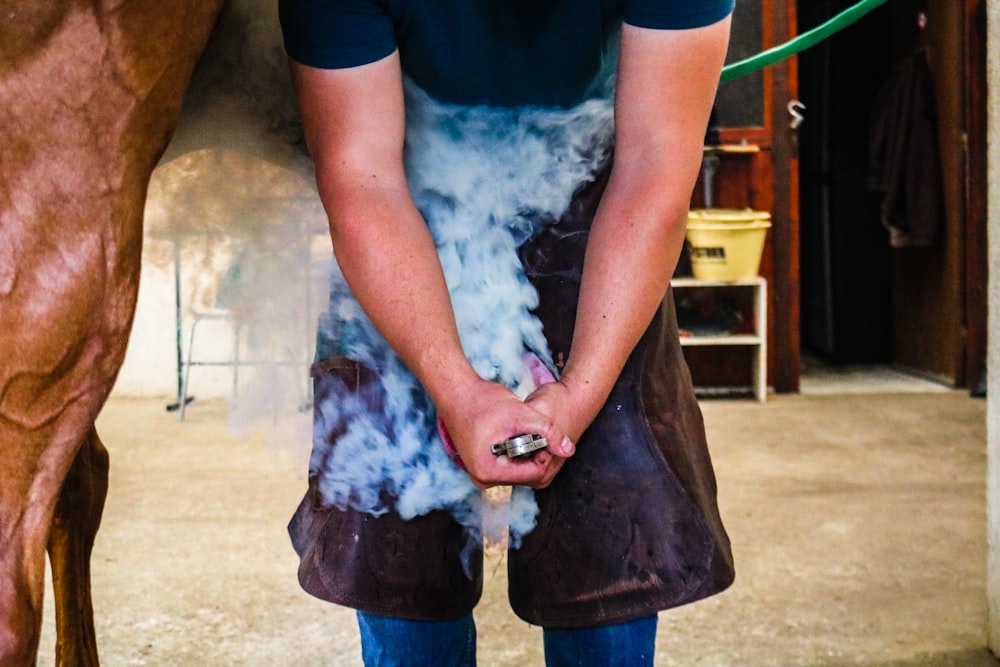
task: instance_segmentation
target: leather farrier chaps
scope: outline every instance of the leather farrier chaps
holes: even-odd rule
[[[523,620],[548,627],[579,627],[625,621],[706,597],[727,587],[734,580],[730,545],[717,509],[715,479],[707,447],[703,422],[680,346],[672,294],[669,290],[656,316],[628,360],[603,409],[578,443],[577,450],[547,489],[535,491],[540,510],[538,524],[509,555],[509,593],[512,607]],[[568,357],[589,225],[607,180],[607,172],[576,196],[568,212],[522,248],[522,262],[541,299],[537,312],[555,360]]]
[[[582,627],[622,622],[706,597],[725,589],[733,580],[732,554],[716,503],[716,485],[700,413],[679,344],[672,294],[668,293],[658,314],[630,357],[607,402],[549,488],[535,492],[540,508],[537,525],[509,555],[509,596],[514,611],[527,622],[548,627]],[[300,558],[299,580],[305,590],[319,598],[375,614],[422,620],[442,620],[461,616],[473,609],[482,592],[482,552],[475,553],[467,574],[462,564],[463,528],[445,511],[436,511],[406,522],[393,512],[376,517],[361,512],[325,507],[314,478],[288,529]],[[607,178],[607,171],[578,194],[567,213],[522,247],[522,261],[540,296],[538,314],[557,364],[568,356],[588,229]],[[371,372],[351,360],[337,357],[315,365],[316,404],[327,398],[334,382],[360,391],[372,381]],[[335,427],[325,437],[333,443],[339,435]]]

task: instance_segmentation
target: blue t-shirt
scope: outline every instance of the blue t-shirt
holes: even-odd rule
[[[286,51],[293,60],[318,68],[345,68],[373,62],[399,50],[404,73],[432,96],[449,103],[507,106],[573,106],[586,99],[604,63],[606,48],[623,20],[633,26],[658,29],[685,29],[711,24],[730,14],[736,0],[278,0]]]

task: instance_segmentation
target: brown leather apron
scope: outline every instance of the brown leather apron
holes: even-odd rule
[[[540,509],[538,524],[509,555],[509,596],[514,611],[527,622],[548,627],[582,627],[627,621],[709,596],[726,588],[734,577],[730,546],[717,509],[715,479],[706,443],[703,422],[679,343],[672,295],[669,291],[656,317],[630,357],[607,402],[549,488],[535,492]],[[378,516],[323,506],[313,478],[288,528],[300,561],[299,580],[305,590],[316,597],[371,613],[420,620],[446,620],[471,612],[482,592],[482,551],[476,549],[463,568],[462,550],[468,545],[463,528],[444,510],[405,521],[393,512]],[[568,356],[588,229],[607,178],[607,170],[578,194],[567,213],[522,248],[523,265],[540,295],[539,315],[556,362]],[[314,366],[316,404],[329,399],[332,385],[342,382],[357,391],[373,380],[371,373],[352,360],[337,357]],[[336,426],[322,436],[332,443],[339,437]]]

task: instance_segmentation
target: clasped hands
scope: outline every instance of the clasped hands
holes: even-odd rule
[[[476,486],[483,489],[499,485],[519,485],[542,489],[550,484],[566,460],[575,453],[575,444],[591,420],[583,416],[569,387],[557,380],[539,387],[523,401],[503,385],[479,379],[473,385],[454,392],[445,403],[437,406],[439,416],[443,421],[463,466]],[[495,455],[491,450],[491,445],[520,434],[537,434],[547,439],[547,447],[524,457],[512,458],[505,455]]]

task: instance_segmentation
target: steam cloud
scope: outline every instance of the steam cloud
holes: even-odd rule
[[[534,388],[522,356],[528,350],[552,365],[540,322],[531,314],[538,298],[518,259],[517,248],[566,210],[575,191],[590,181],[607,156],[613,133],[612,89],[616,58],[609,56],[585,103],[569,109],[459,107],[438,103],[410,82],[406,86],[407,130],[406,167],[411,193],[434,238],[454,305],[464,351],[481,377],[502,383],[524,397]],[[161,224],[153,217],[150,232],[181,247],[190,247],[193,239],[205,240],[204,269],[224,238],[223,268],[244,251],[255,251],[260,268],[229,276],[228,289],[249,308],[260,341],[299,341],[288,325],[304,318],[284,309],[302,300],[288,292],[289,281],[274,276],[291,276],[302,266],[302,248],[324,225],[311,185],[304,194],[299,179],[313,180],[312,165],[305,153],[277,28],[276,3],[259,0],[232,0],[227,6],[216,35],[197,72],[177,136],[164,159],[174,170],[162,173]],[[360,308],[334,264],[327,308],[320,316],[315,355],[318,360],[339,354],[355,359],[374,371],[373,396],[359,395],[342,388],[316,408],[310,475],[316,475],[326,503],[378,515],[394,508],[404,519],[445,508],[467,529],[471,546],[483,538],[500,543],[508,527],[511,547],[534,527],[537,506],[531,489],[514,488],[506,501],[484,496],[446,455],[437,431],[434,407],[412,373],[394,354]],[[254,396],[275,400],[275,373],[261,372],[239,398],[238,417],[268,412]],[[334,426],[341,434],[332,446],[324,436]],[[370,413],[371,403],[385,405],[379,414]],[[326,273],[326,267],[315,267],[314,276]],[[273,195],[264,206],[261,193]]]
[[[479,375],[526,396],[533,388],[523,357],[528,350],[552,365],[540,321],[531,313],[539,298],[526,277],[517,253],[518,247],[566,210],[575,191],[593,178],[609,149],[613,127],[612,103],[605,96],[566,110],[519,108],[456,107],[439,103],[408,82],[406,91],[407,137],[405,160],[410,191],[434,238],[453,302],[464,351]],[[317,474],[321,493],[328,504],[378,514],[394,507],[404,519],[446,508],[465,526],[472,540],[501,541],[509,519],[511,547],[534,527],[537,506],[531,489],[515,487],[508,505],[488,502],[446,454],[436,430],[433,406],[416,379],[386,344],[352,296],[340,273],[333,273],[330,302],[320,326],[317,357],[344,354],[371,368],[378,379],[372,390],[385,406],[383,414],[371,415],[366,398],[345,394],[319,405],[310,474]],[[335,427],[345,431],[333,447],[326,442],[325,434]]]
[[[326,217],[316,193],[314,168],[306,151],[278,23],[277,4],[267,0],[228,0],[209,44],[192,78],[176,133],[151,180],[145,218],[147,239],[143,257],[147,266],[176,272],[185,347],[195,315],[226,310],[230,323],[208,322],[199,326],[197,360],[229,360],[234,337],[225,327],[239,327],[240,354],[239,393],[230,412],[231,428],[241,436],[268,422],[275,427],[277,415],[308,407],[310,397],[306,371],[312,357],[317,313],[325,304],[331,255]],[[191,395],[196,394],[211,371],[194,368]]]

